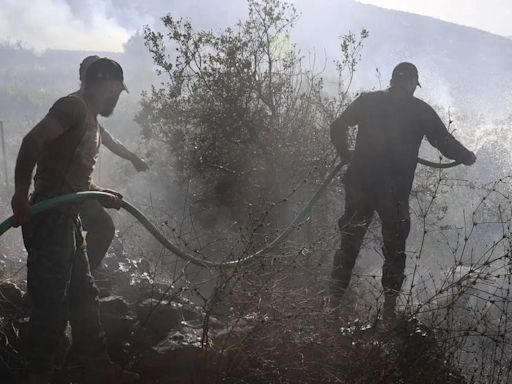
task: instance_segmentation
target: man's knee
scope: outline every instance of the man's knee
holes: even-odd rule
[[[385,245],[390,251],[399,252],[405,250],[406,243],[410,230],[410,221],[408,218],[404,218],[396,222],[382,222],[382,229],[383,241]]]
[[[105,209],[96,201],[90,201],[82,210],[80,214],[81,220],[84,228],[88,233],[92,233],[95,235],[101,234],[102,236],[107,237],[113,238],[115,231],[115,227],[113,221],[111,217]]]
[[[105,239],[109,239],[110,242],[114,238],[115,232],[115,226],[113,221],[111,217],[108,213],[105,212],[105,213],[102,226]]]
[[[391,250],[385,246],[383,250],[385,259],[383,268],[382,281],[382,285],[385,290],[398,291],[401,289],[402,284],[405,277],[404,273],[406,261],[406,256],[405,252],[401,251]]]
[[[98,218],[97,227],[94,231],[102,234],[104,238],[109,238],[110,240],[114,237],[115,231],[115,226],[113,221],[110,215],[103,209],[102,213]]]
[[[113,221],[110,215],[104,210],[101,210],[98,214],[93,223],[89,223],[87,227],[87,240],[95,239],[92,241],[96,242],[100,241],[103,248],[103,243],[110,243],[114,237],[115,233],[115,226]]]

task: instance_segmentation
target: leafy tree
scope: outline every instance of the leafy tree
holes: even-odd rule
[[[299,16],[292,4],[279,0],[248,0],[248,18],[219,33],[194,30],[190,21],[173,18],[170,14],[162,18],[166,33],[145,28],[144,37],[162,81],[160,88],[154,87],[144,95],[137,121],[141,124],[145,139],[156,148],[167,150],[171,154],[170,169],[183,183],[189,185],[194,205],[217,213],[219,207],[227,208],[233,218],[239,221],[250,206],[262,207],[262,202],[278,202],[309,174],[310,181],[321,178],[325,171],[326,161],[334,155],[329,142],[328,125],[349,99],[348,89],[359,58],[362,42],[369,34],[364,30],[359,37],[351,33],[341,39],[341,60],[335,63],[340,76],[336,96],[327,96],[322,76],[312,68],[304,68],[304,58],[291,41],[290,33]]]

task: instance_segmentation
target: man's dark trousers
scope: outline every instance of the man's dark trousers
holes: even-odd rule
[[[342,295],[349,284],[355,262],[361,247],[362,241],[375,211],[379,214],[382,224],[383,247],[384,261],[382,276],[382,285],[386,295],[396,297],[401,288],[404,278],[405,261],[406,261],[405,247],[410,228],[410,222],[408,198],[409,191],[399,191],[391,185],[365,186],[359,178],[351,178],[345,184],[345,212],[338,222],[341,233],[341,246],[334,256],[332,276],[332,290],[334,295]]]
[[[80,217],[84,230],[87,231],[86,239],[87,249],[87,253],[89,260],[90,270],[93,271],[100,266],[103,259],[110,246],[115,234],[115,227],[112,218],[98,201],[94,200],[86,200],[83,204],[80,210]]]
[[[72,329],[73,348],[80,355],[91,358],[105,353],[105,343],[99,320],[98,291],[91,276],[84,241],[81,232],[82,228],[78,214],[58,209],[54,209],[34,216],[29,224],[23,226],[23,236],[28,255],[28,291],[32,302],[27,349],[27,358],[32,371],[48,371],[54,367],[57,352],[64,335],[68,319]]]

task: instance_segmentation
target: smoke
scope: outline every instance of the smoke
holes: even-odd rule
[[[37,51],[43,51],[47,49],[58,49],[108,51],[121,51],[123,45],[136,30],[132,27],[126,27],[120,24],[108,11],[107,3],[100,1],[92,1],[87,3],[88,16],[75,13],[69,3],[63,0],[33,0],[28,7],[27,3],[14,0],[2,0],[0,10],[0,35],[10,41],[21,41]]]
[[[179,17],[193,18],[199,28],[213,28],[231,24],[244,14],[247,2],[238,0],[206,2],[198,0],[184,2],[174,1],[154,0],[146,2],[140,2],[133,0],[93,0],[85,2],[77,0],[35,0],[30,2],[30,6],[25,2],[13,0],[0,0],[0,36],[9,42],[20,43],[39,52],[49,49],[80,50],[122,52],[124,43],[146,24],[154,25],[156,20],[170,12]]]

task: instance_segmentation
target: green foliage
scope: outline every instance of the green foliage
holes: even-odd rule
[[[348,99],[347,89],[340,84],[338,95],[330,97],[325,94],[323,80],[313,69],[304,68],[304,59],[291,41],[290,34],[298,15],[292,4],[278,0],[248,0],[248,18],[219,33],[194,30],[190,21],[175,19],[169,14],[162,19],[166,33],[158,32],[146,27],[144,35],[158,72],[163,80],[159,89],[155,87],[145,94],[137,120],[142,127],[144,137],[156,147],[168,150],[172,155],[170,168],[183,182],[190,181],[195,203],[227,207],[237,212],[255,202],[265,200],[278,201],[290,188],[283,188],[301,179],[315,168],[317,178],[324,174],[326,160],[333,157],[327,127]],[[336,64],[339,72],[351,77],[358,60],[362,42],[368,35],[364,30],[358,40],[352,33],[342,39],[342,61]]]

